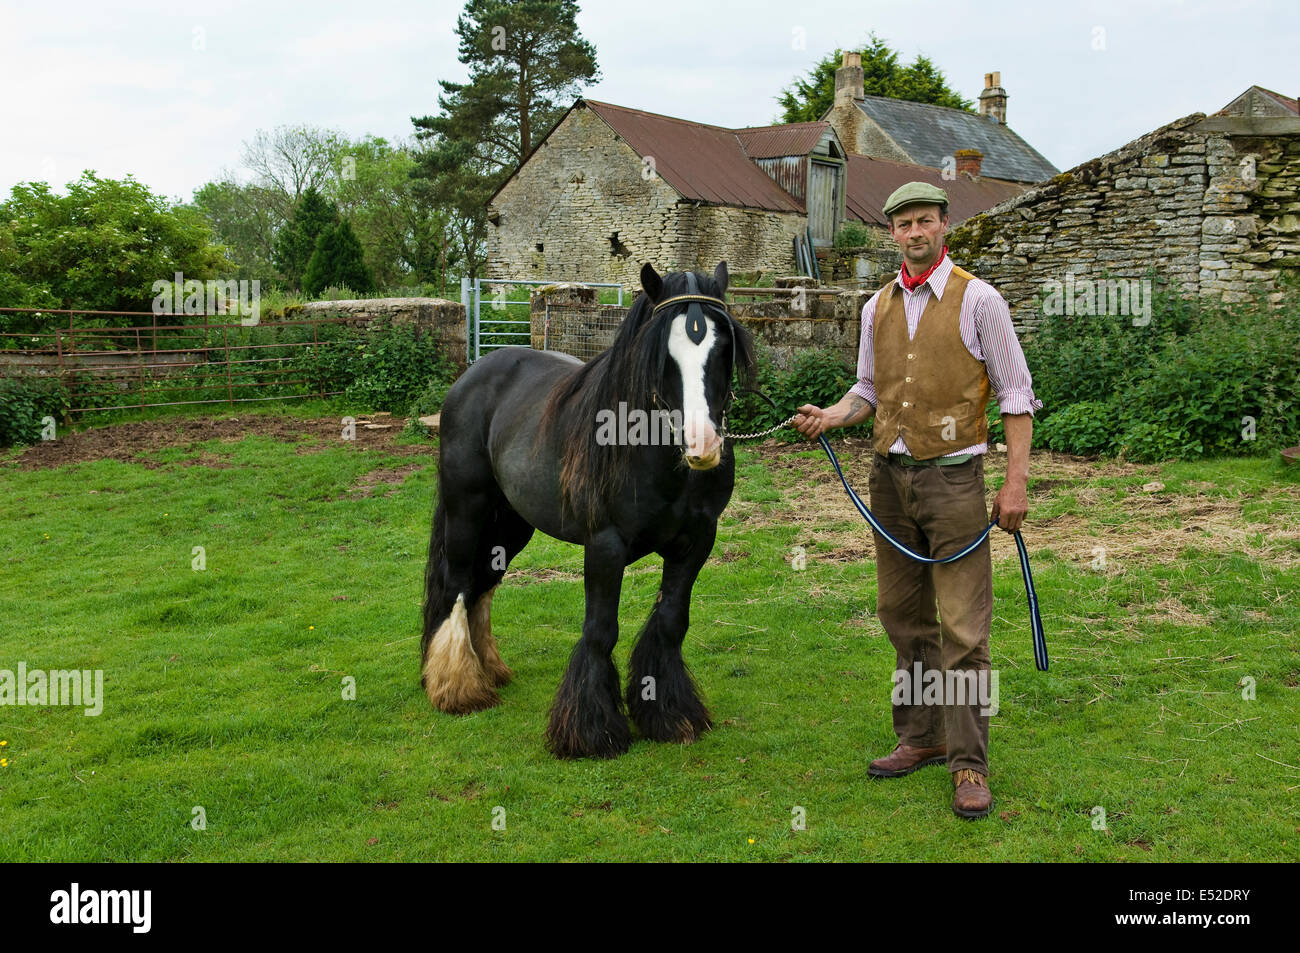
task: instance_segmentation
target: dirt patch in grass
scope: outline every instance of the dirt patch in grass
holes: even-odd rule
[[[413,463],[394,468],[382,468],[371,471],[360,476],[355,484],[350,489],[351,495],[370,497],[381,487],[385,486],[392,487],[383,496],[391,496],[411,473],[421,470],[425,464]]]
[[[159,449],[178,447],[194,452],[197,459],[184,461],[186,465],[223,466],[213,454],[201,452],[199,444],[209,441],[238,442],[250,436],[261,436],[289,443],[303,443],[298,452],[319,452],[329,446],[340,446],[353,451],[380,449],[395,455],[434,455],[433,444],[395,444],[405,422],[403,418],[387,418],[394,425],[388,429],[369,430],[357,425],[354,440],[342,440],[343,426],[337,418],[300,418],[284,415],[258,414],[215,417],[188,417],[132,422],[67,433],[52,441],[46,441],[26,449],[8,464],[28,471],[104,459],[135,463],[152,470],[167,465],[146,455]]]
[[[1218,487],[1208,481],[1189,481],[1179,493],[1165,492],[1159,480],[1159,466],[1109,460],[1097,460],[1047,452],[1034,452],[1031,463],[1030,510],[1023,534],[1031,551],[1049,549],[1059,557],[1100,573],[1121,574],[1129,567],[1178,562],[1188,547],[1216,553],[1241,555],[1285,569],[1300,563],[1300,525],[1283,515],[1245,521],[1243,506],[1280,497],[1300,505],[1300,486],[1274,485],[1257,494],[1208,495]],[[749,448],[772,474],[783,499],[778,503],[751,502],[734,497],[722,519],[748,528],[795,527],[794,543],[807,547],[808,557],[842,562],[874,558],[873,534],[855,509],[819,447],[816,456],[798,456],[802,447],[770,441]],[[868,484],[873,448],[866,439],[836,441],[835,450],[850,484],[869,506]],[[989,505],[1005,475],[1006,454],[991,453],[984,463]],[[1016,550],[1010,538],[995,529],[994,560],[1016,560]],[[1118,479],[1136,486],[1121,490],[1098,483]],[[1036,518],[1034,514],[1063,507],[1065,512]]]

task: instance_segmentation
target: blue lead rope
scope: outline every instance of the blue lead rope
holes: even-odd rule
[[[930,564],[946,564],[962,559],[983,544],[997,522],[991,522],[976,539],[955,554],[942,558],[926,557],[912,551],[888,533],[857,495],[848,483],[838,460],[825,435],[820,435],[819,441],[841,481],[849,497],[859,512],[877,533],[902,554],[918,562]],[[1020,532],[1016,531],[1014,535],[1018,551],[1030,611],[1033,648],[1036,667],[1039,671],[1047,671],[1049,664],[1046,642],[1026,547]]]

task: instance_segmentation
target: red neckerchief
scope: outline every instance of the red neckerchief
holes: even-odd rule
[[[910,276],[904,263],[900,270],[900,280],[906,290],[912,292],[925,282],[943,261],[947,255],[949,249],[945,245],[938,259],[922,274],[915,277]]]

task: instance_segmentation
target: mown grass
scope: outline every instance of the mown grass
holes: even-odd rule
[[[556,762],[542,746],[547,709],[582,621],[581,550],[536,535],[494,601],[494,628],[516,677],[498,708],[459,719],[431,711],[418,686],[418,604],[437,459],[338,445],[293,446],[256,435],[241,441],[143,452],[139,463],[102,460],[35,472],[1,461],[0,669],[104,669],[106,701],[98,718],[68,708],[1,707],[0,860],[1293,860],[1300,857],[1297,628],[1300,567],[1230,554],[1193,532],[1175,559],[1124,559],[1123,571],[1094,572],[1074,554],[1034,543],[1033,516],[1083,518],[1100,533],[1155,532],[1145,524],[1123,525],[1121,503],[1145,477],[1083,479],[1038,499],[1027,530],[1054,665],[1049,674],[1034,671],[1020,574],[1009,538],[996,534],[993,660],[1002,677],[990,751],[995,814],[974,824],[952,816],[947,772],[933,767],[896,782],[868,782],[866,762],[890,749],[889,682],[894,657],[876,619],[872,559],[840,557],[784,516],[801,477],[742,449],[736,505],[723,520],[715,553],[698,580],[686,653],[718,726],[692,747],[638,742],[617,761]],[[1256,497],[1250,518],[1294,527],[1300,512],[1294,493],[1265,494],[1283,478],[1269,460],[1226,460],[1159,468],[1170,493],[1189,480]],[[658,587],[656,558],[629,569],[622,592],[620,670]],[[352,489],[368,471],[425,465],[366,497]],[[835,517],[817,529],[868,543],[865,527]],[[791,568],[793,546],[806,546],[807,570]],[[192,570],[193,546],[206,548],[206,570]],[[806,811],[806,830],[791,830],[795,808]],[[201,451],[227,468],[192,465]],[[1115,508],[1094,505],[1097,491],[1113,496]],[[1254,679],[1256,698],[1243,699],[1244,676]],[[191,825],[196,806],[206,814],[206,830]],[[355,701],[343,698],[347,678],[355,679]]]

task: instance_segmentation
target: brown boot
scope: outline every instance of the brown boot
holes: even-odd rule
[[[971,769],[962,769],[952,773],[955,790],[952,805],[954,813],[960,817],[973,819],[988,816],[993,804],[993,799],[985,776]]]
[[[946,745],[922,748],[899,744],[889,755],[872,761],[867,772],[874,778],[891,778],[905,776],[922,767],[934,764],[946,763],[947,759]]]

